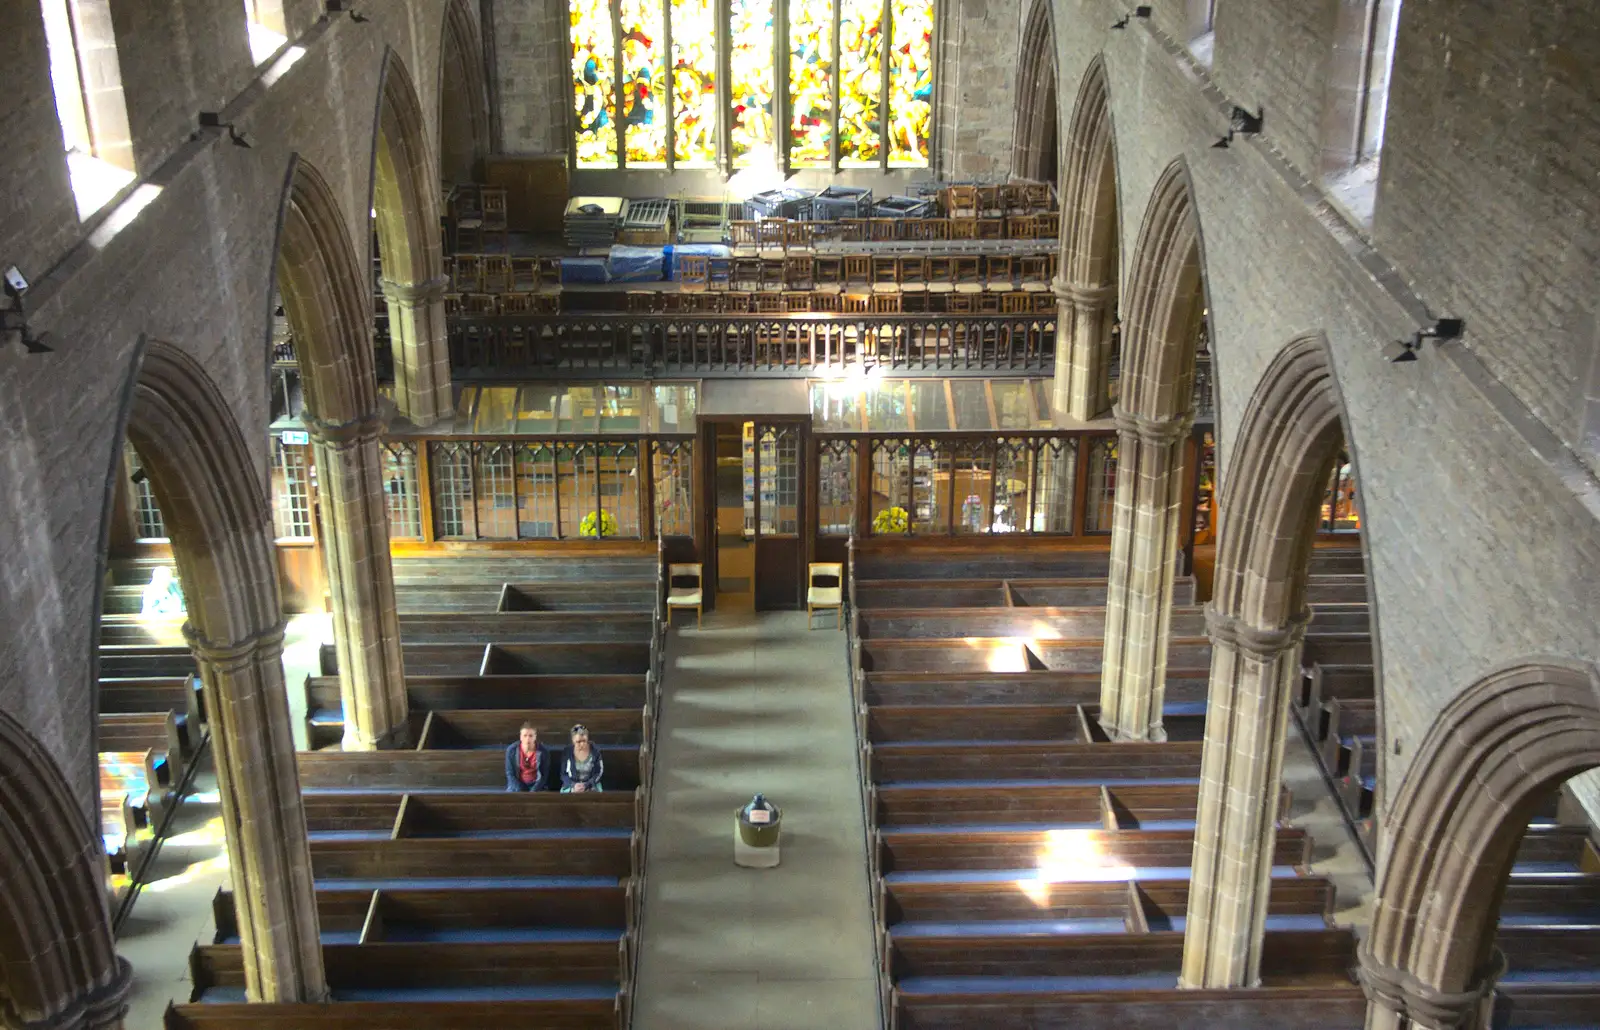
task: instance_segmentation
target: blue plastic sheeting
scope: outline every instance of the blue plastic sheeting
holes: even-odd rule
[[[1206,714],[1207,702],[1202,700],[1191,702],[1169,702],[1163,706],[1163,716],[1190,716]]]
[[[664,246],[665,268],[665,278],[675,280],[678,276],[677,257],[682,255],[718,258],[731,258],[732,252],[728,246],[717,244],[676,244]]]
[[[562,284],[603,284],[609,281],[608,259],[595,257],[567,257],[560,260],[561,280]]]
[[[315,881],[315,889],[321,890],[470,889],[592,887],[615,887],[619,885],[618,877],[592,876],[544,876],[540,877],[462,877],[363,879],[320,878]]]
[[[663,248],[622,245],[613,245],[609,253],[609,272],[611,281],[622,282],[656,282],[664,279],[665,258]]]
[[[960,936],[990,936],[995,935],[1018,936],[1097,935],[1129,933],[1122,918],[1081,918],[1062,920],[954,922],[909,922],[890,927],[891,936],[898,938]]]
[[[382,937],[385,942],[474,944],[507,943],[616,941],[626,932],[623,928],[493,927],[462,929],[442,929],[419,927],[397,926],[385,924]]]
[[[896,985],[902,994],[1022,993],[1105,991],[1129,991],[1174,988],[1178,971],[1156,972],[1109,976],[997,977],[913,977],[900,980]]]
[[[332,986],[331,991],[334,1001],[367,1002],[533,1001],[548,1000],[604,1000],[616,997],[618,987],[613,983],[547,983],[515,985],[366,988]]]

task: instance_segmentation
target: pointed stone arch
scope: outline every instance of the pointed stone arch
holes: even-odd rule
[[[1022,31],[1017,82],[1017,107],[1014,130],[1013,175],[1034,181],[1055,183],[1059,160],[1058,147],[1059,123],[1057,91],[1057,57],[1051,0],[1033,0]]]
[[[1600,764],[1600,671],[1593,663],[1557,658],[1532,658],[1495,671],[1457,696],[1434,721],[1409,769],[1386,820],[1388,845],[1380,864],[1373,924],[1361,950],[1361,977],[1370,1001],[1366,1027],[1383,1030],[1414,1026],[1452,1028],[1482,1025],[1480,1011],[1504,964],[1492,945],[1501,895],[1532,812],[1552,787]]]
[[[344,742],[347,749],[372,749],[404,742],[410,732],[395,601],[379,438],[383,425],[379,412],[371,333],[371,291],[359,269],[346,217],[323,175],[298,156],[291,161],[282,204],[275,283],[288,317],[305,398],[303,418],[310,433],[318,476],[321,538],[326,559],[345,727]]]
[[[1119,439],[1101,702],[1102,724],[1116,740],[1165,740],[1162,716],[1173,589],[1180,556],[1184,451],[1193,426],[1193,395],[1199,322],[1206,308],[1200,233],[1187,166],[1181,158],[1167,167],[1153,190],[1139,234],[1124,302],[1120,395],[1114,410]]]
[[[399,411],[417,426],[429,426],[451,410],[452,398],[444,296],[449,283],[444,275],[440,226],[438,166],[428,146],[424,116],[412,78],[399,54],[388,48],[384,57],[373,150],[371,203],[375,218],[383,291],[386,300],[395,379],[394,398]]]
[[[490,151],[492,130],[484,52],[479,24],[465,0],[447,0],[443,16],[438,91],[440,107],[440,174],[444,182],[466,182],[481,181],[484,159]]]
[[[46,1026],[63,1030],[110,1030],[121,1027],[132,980],[131,967],[115,953],[100,863],[101,846],[54,760],[35,737],[6,712],[0,715],[0,859],[0,970],[0,1022],[7,1026]]]
[[[1317,524],[1331,466],[1346,437],[1342,401],[1325,337],[1319,332],[1293,340],[1280,351],[1259,381],[1243,416],[1221,496],[1214,596],[1205,613],[1212,652],[1206,725],[1181,985],[1196,988],[1253,986],[1258,982],[1292,687],[1300,674],[1300,646],[1310,614],[1305,604],[1305,588]]]
[[[239,918],[248,996],[261,1001],[323,1000],[326,990],[307,839],[281,660],[284,633],[268,503],[248,447],[220,392],[195,359],[171,345],[145,341],[136,359],[125,434],[140,454],[166,523],[190,616],[185,631],[200,667],[218,781],[230,865],[240,906]]]
[[[1054,409],[1082,422],[1101,415],[1110,405],[1109,381],[1120,280],[1120,223],[1114,131],[1109,86],[1103,55],[1094,57],[1081,81],[1062,152],[1059,189],[1062,237],[1060,271],[1055,286],[1060,309]]]

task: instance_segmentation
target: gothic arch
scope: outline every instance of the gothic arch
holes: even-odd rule
[[[412,78],[400,56],[392,48],[385,51],[373,148],[372,195],[384,278],[397,282],[418,283],[442,278],[442,247],[439,231],[439,187],[436,167],[428,148],[424,116]]]
[[[1412,1025],[1453,1028],[1467,1025],[1499,972],[1492,944],[1501,894],[1533,808],[1553,786],[1600,764],[1600,671],[1593,663],[1534,658],[1491,673],[1455,698],[1432,724],[1386,818],[1388,844],[1380,864],[1373,924],[1361,951],[1361,975],[1370,999],[1367,1027],[1390,1028]]]
[[[1033,0],[1022,32],[1017,84],[1017,108],[1014,131],[1013,173],[1019,177],[1036,181],[1052,182],[1056,177],[1058,162],[1057,146],[1059,133],[1055,34],[1050,0]]]
[[[129,964],[116,955],[99,861],[101,846],[54,760],[20,722],[0,711],[0,870],[0,972],[0,1024],[11,1026],[47,1026],[69,1030],[105,1030],[120,1028],[132,980]]]
[[[1196,321],[1207,306],[1200,227],[1186,162],[1181,157],[1166,168],[1153,190],[1135,248],[1124,303],[1123,353],[1119,408],[1140,419],[1156,422],[1182,418],[1191,412],[1196,350],[1194,346]]]
[[[1119,281],[1118,255],[1119,213],[1115,144],[1108,83],[1103,56],[1097,55],[1083,76],[1066,136],[1061,173],[1060,199],[1063,247],[1062,278],[1069,283],[1108,286],[1114,291]]]
[[[325,177],[313,166],[297,156],[291,159],[281,211],[275,283],[293,330],[297,361],[301,367],[306,413],[310,419],[336,426],[354,423],[376,412],[377,398],[371,339],[371,290],[368,276],[361,274],[345,216]]]
[[[479,26],[465,0],[449,0],[445,7],[441,41],[439,93],[440,103],[440,154],[442,179],[447,182],[470,182],[479,180],[483,158],[488,153],[491,128],[487,89],[488,83]]]

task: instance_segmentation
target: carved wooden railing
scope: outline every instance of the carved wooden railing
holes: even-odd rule
[[[609,374],[643,376],[729,372],[798,376],[823,370],[862,366],[896,374],[1011,373],[1052,374],[1054,366],[1056,322],[1052,315],[870,315],[848,314],[724,315],[650,315],[600,313],[590,314],[453,317],[448,325],[452,375],[459,380],[524,379],[532,376]]]

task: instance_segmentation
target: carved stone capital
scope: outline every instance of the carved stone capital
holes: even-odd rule
[[[183,628],[185,638],[198,659],[224,673],[236,672],[258,663],[278,660],[282,654],[286,622],[279,622],[241,640],[225,643],[218,643],[204,638],[192,623],[186,622]]]
[[[386,300],[404,307],[416,308],[442,301],[450,285],[449,279],[444,276],[415,283],[402,283],[386,279],[380,279],[380,288]]]
[[[1126,410],[1118,406],[1112,411],[1118,431],[1136,435],[1141,443],[1153,446],[1169,446],[1186,438],[1193,428],[1193,413],[1187,412],[1174,418],[1160,419],[1151,419]]]
[[[1071,305],[1083,312],[1098,313],[1109,303],[1113,294],[1113,286],[1106,284],[1096,285],[1073,283],[1058,276],[1052,280],[1051,285],[1054,294],[1061,303]]]
[[[1422,982],[1409,972],[1381,963],[1367,950],[1363,948],[1358,976],[1369,1002],[1379,1005],[1410,1021],[1413,1025],[1434,1030],[1467,1030],[1477,1025],[1478,1014],[1485,999],[1506,969],[1506,958],[1499,948],[1494,948],[1488,963],[1476,972],[1465,991],[1447,992]]]
[[[375,412],[341,423],[326,422],[307,413],[302,415],[303,422],[315,442],[335,450],[346,450],[378,439],[384,428],[384,422],[380,415]]]
[[[1311,609],[1305,608],[1283,625],[1267,628],[1252,625],[1238,616],[1220,611],[1212,602],[1205,607],[1205,620],[1208,634],[1214,645],[1224,645],[1265,662],[1273,661],[1299,644],[1311,617]]]

